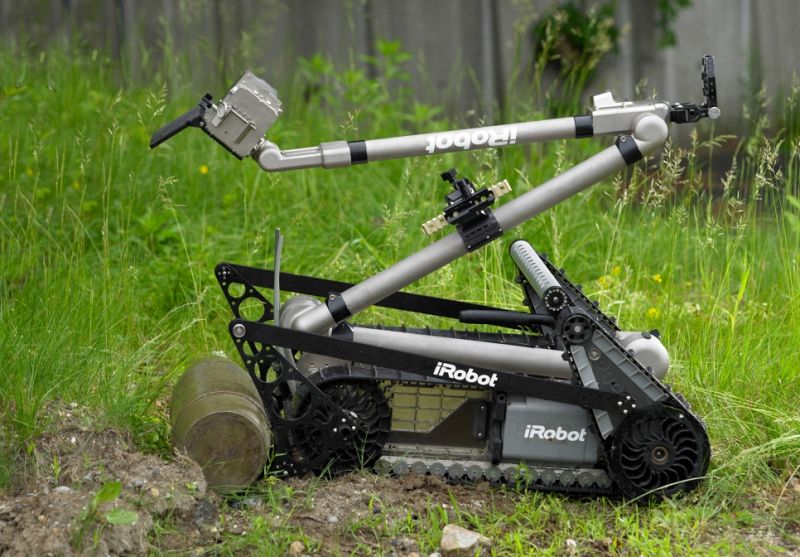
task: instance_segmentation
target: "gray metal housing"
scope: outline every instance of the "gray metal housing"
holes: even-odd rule
[[[597,461],[599,443],[591,428],[591,414],[586,410],[577,406],[528,397],[511,396],[508,400],[502,436],[503,442],[503,461],[517,461],[533,463],[571,465],[575,467],[594,465]]]
[[[263,80],[247,71],[236,83],[222,100],[207,110],[203,116],[203,126],[208,133],[240,159],[248,156],[261,141],[264,135],[277,119],[281,111],[281,104],[273,87]]]

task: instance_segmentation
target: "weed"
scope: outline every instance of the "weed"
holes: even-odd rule
[[[103,484],[97,491],[72,525],[72,536],[71,541],[74,548],[78,551],[82,551],[85,537],[88,529],[92,528],[92,537],[96,546],[104,526],[98,514],[100,507],[105,504],[113,502],[120,496],[122,485],[119,481],[111,481]],[[104,514],[105,523],[112,525],[122,525],[133,524],[139,519],[136,512],[117,507]]]
[[[544,95],[552,112],[557,115],[574,114],[579,112],[581,95],[584,93],[586,84],[603,58],[611,51],[616,49],[620,33],[614,22],[615,2],[606,2],[594,7],[587,12],[571,1],[552,9],[545,17],[541,19],[534,29],[536,66],[534,74],[534,87],[542,99],[542,77],[548,63],[556,63],[559,68],[559,79],[555,80]]]
[[[57,454],[53,454],[53,459],[51,463],[51,470],[53,477],[53,482],[58,487],[61,473],[61,464]]]

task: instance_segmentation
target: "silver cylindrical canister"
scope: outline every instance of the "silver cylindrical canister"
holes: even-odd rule
[[[567,297],[564,290],[541,258],[527,241],[517,240],[510,246],[510,255],[536,293],[544,302],[549,311],[560,311],[567,304]]]
[[[192,364],[184,373],[175,386],[170,407],[170,417],[174,444],[202,467],[208,486],[218,492],[227,493],[247,487],[263,473],[271,443],[270,430],[260,397],[248,373],[227,359],[216,357],[207,357]]]

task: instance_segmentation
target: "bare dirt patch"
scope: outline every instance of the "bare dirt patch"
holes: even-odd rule
[[[24,474],[17,478],[13,488],[0,495],[0,556],[140,555],[149,553],[214,554],[234,538],[248,535],[257,519],[286,530],[287,547],[293,532],[300,532],[312,542],[307,550],[317,555],[344,555],[356,548],[401,556],[420,550],[418,541],[397,533],[395,525],[405,521],[426,521],[429,513],[436,512],[445,521],[462,513],[479,516],[491,509],[514,509],[514,494],[492,488],[487,484],[453,486],[435,477],[409,476],[394,478],[363,472],[342,476],[331,480],[316,477],[292,478],[285,482],[267,479],[255,485],[252,493],[226,499],[208,491],[199,466],[179,454],[168,460],[138,451],[129,435],[112,430],[94,431],[90,410],[60,402],[47,410],[55,416],[53,428],[32,446]],[[110,482],[120,482],[119,495],[91,511],[93,498]],[[136,513],[135,522],[115,525],[108,515],[117,509]],[[243,553],[258,552],[257,546],[244,546]]]
[[[422,540],[418,538],[420,525],[439,524],[441,528],[450,521],[463,521],[466,516],[482,517],[491,512],[512,513],[519,494],[491,487],[487,482],[474,485],[451,485],[435,476],[411,476],[392,477],[361,471],[330,479],[311,477],[289,479],[285,482],[274,483],[275,492],[284,494],[283,499],[272,506],[262,497],[245,497],[222,511],[227,523],[244,524],[245,530],[261,517],[273,527],[301,532],[311,542],[307,552],[316,555],[386,555],[401,557],[416,554],[425,555]],[[438,545],[438,533],[432,533],[428,545]],[[288,549],[291,539],[287,538],[282,546]]]
[[[302,526],[303,531],[311,537],[321,540],[336,538],[342,542],[342,550],[349,547],[347,536],[353,533],[351,542],[363,541],[363,537],[357,535],[359,530],[371,528],[373,522],[382,526],[396,524],[404,521],[427,522],[431,513],[437,513],[445,523],[462,515],[482,516],[490,510],[512,512],[517,497],[513,494],[493,488],[487,483],[472,485],[451,485],[439,478],[430,476],[414,476],[390,477],[367,473],[355,473],[331,480],[317,486],[318,480],[292,480],[299,490],[314,489],[306,508],[297,510],[291,520]],[[397,546],[401,540],[389,538],[378,544],[385,550],[391,550],[393,540]]]
[[[513,497],[506,492],[494,489],[487,483],[472,485],[451,485],[437,477],[427,476],[414,476],[390,477],[367,473],[355,473],[330,480],[291,480],[289,485],[296,485],[299,491],[315,485],[321,481],[325,484],[313,488],[313,493],[309,501],[310,508],[297,514],[295,518],[317,523],[328,522],[328,517],[335,516],[341,520],[358,520],[373,514],[383,514],[389,519],[402,519],[409,515],[413,518],[423,516],[436,507],[450,511],[481,515],[489,508],[513,507]]]
[[[216,515],[216,503],[206,496],[206,485],[199,467],[188,459],[178,456],[170,461],[138,451],[126,435],[114,430],[94,431],[85,426],[88,410],[64,405],[56,410],[60,425],[52,432],[40,438],[32,449],[26,476],[17,479],[17,485],[10,494],[0,495],[0,555],[142,555],[152,547],[148,540],[154,521],[169,514],[184,522],[187,544],[203,543],[207,537],[203,531],[204,516],[209,514],[206,506],[211,504]],[[106,484],[120,482],[119,493],[111,500],[99,503],[95,496]],[[120,511],[129,511],[120,524]]]

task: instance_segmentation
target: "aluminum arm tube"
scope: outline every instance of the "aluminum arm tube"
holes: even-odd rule
[[[619,147],[615,145],[522,195],[513,201],[501,206],[494,211],[495,216],[502,229],[506,231],[519,225],[598,181],[623,169],[627,164],[622,155]],[[665,142],[668,135],[668,130],[665,122],[657,116],[650,115],[641,119],[635,126],[635,133],[643,139],[632,138],[642,156],[648,156]]]
[[[563,139],[571,139],[577,137],[575,118],[569,117],[548,120],[438,132],[370,140],[326,142],[314,147],[282,150],[274,143],[263,140],[252,156],[265,171],[281,171],[305,168],[322,167],[328,169],[384,160],[507,146]]]
[[[506,344],[495,344],[473,340],[423,335],[353,326],[353,341],[379,347],[384,347],[453,362],[469,363],[470,365],[498,371],[504,371],[567,379],[573,375],[570,364],[562,358],[563,351]]]
[[[625,160],[622,147],[615,145],[608,148],[510,202],[498,208],[494,214],[503,231],[508,231],[604,178],[624,169],[630,162]],[[349,315],[353,315],[374,304],[395,292],[466,254],[467,250],[459,234],[454,232],[343,292],[341,299]],[[633,139],[640,155],[647,156],[664,143],[668,134],[666,123],[657,116],[648,115],[635,126],[636,133],[644,139]],[[320,333],[338,323],[326,305],[319,305],[297,316],[292,328],[304,331]]]
[[[376,161],[495,147],[500,147],[517,144],[527,144],[546,141],[575,138],[576,130],[574,118],[568,117],[540,121],[421,134],[402,137],[368,140],[364,141],[367,161]]]
[[[607,176],[612,175],[624,169],[626,164],[617,147],[612,146],[561,174],[520,196],[514,200],[499,207],[493,212],[502,230],[507,231],[519,225],[592,185]]]
[[[467,250],[459,234],[454,232],[343,292],[341,296],[350,313],[354,314],[466,254]],[[497,209],[495,216],[502,229],[506,231],[552,206],[569,196],[582,190],[604,177],[625,168],[625,162],[616,146],[612,146],[518,198]],[[326,305],[319,305],[296,317],[293,327],[299,330],[311,332],[321,332],[335,325],[335,321]],[[517,208],[521,202],[525,206]],[[602,174],[597,171],[602,167]],[[536,206],[532,213],[531,206]]]

